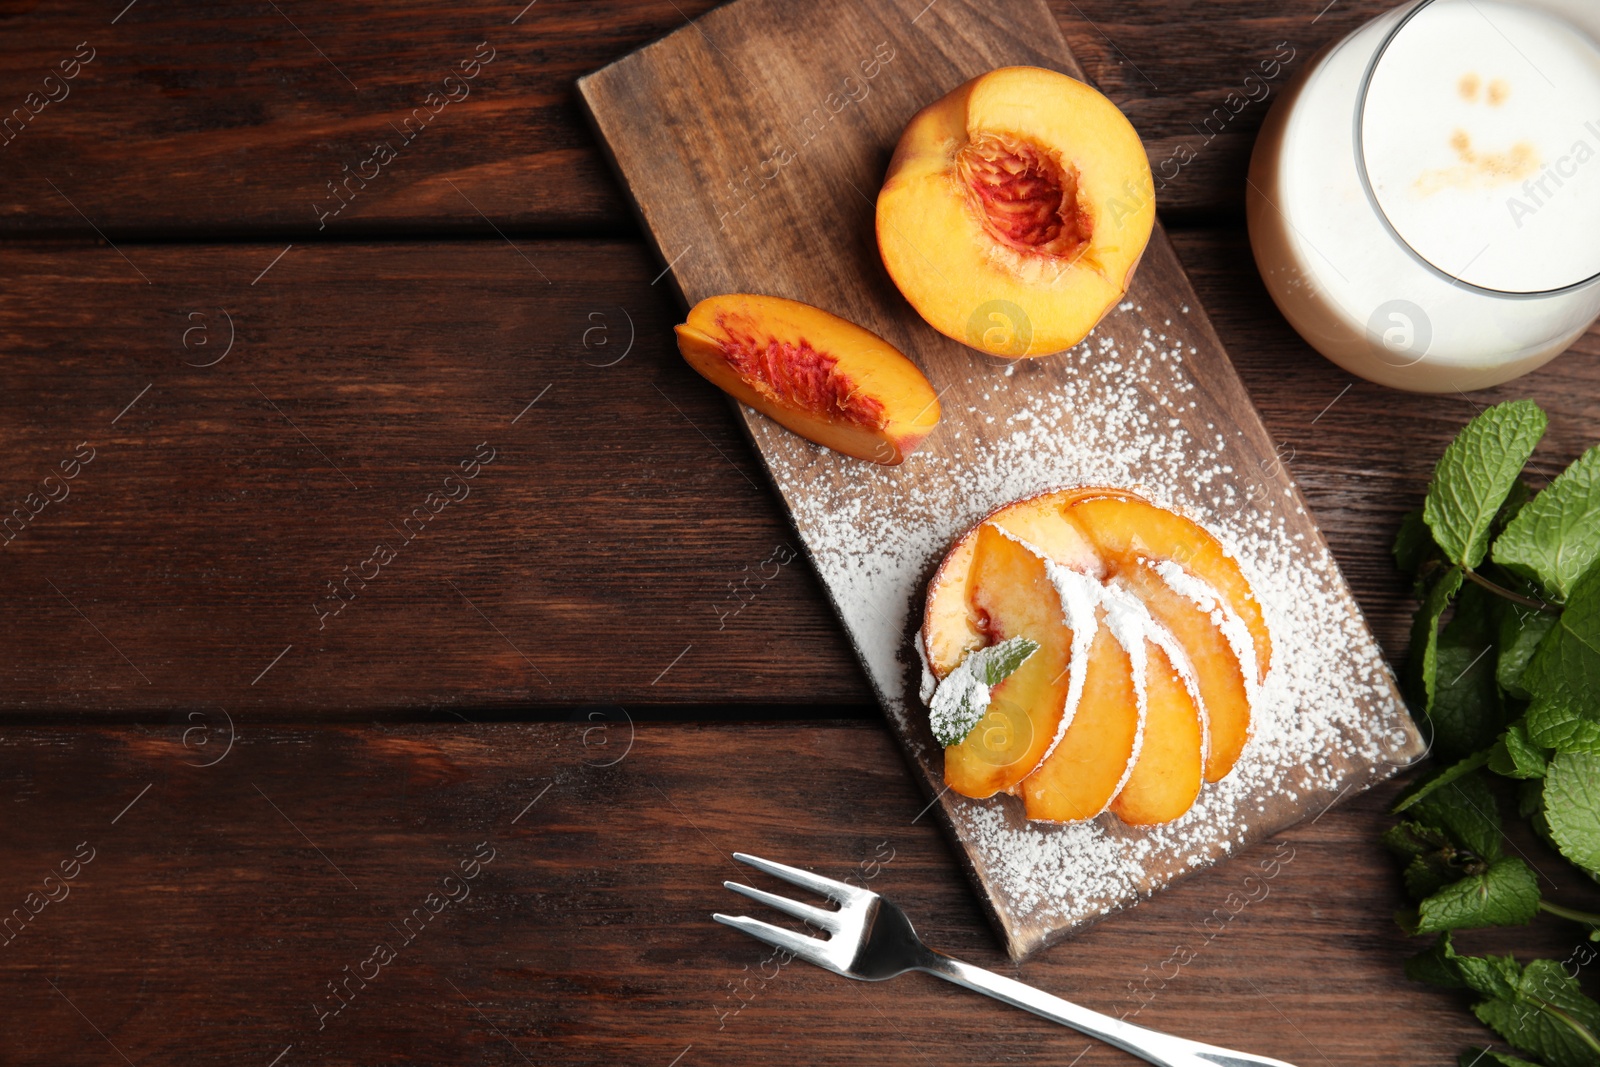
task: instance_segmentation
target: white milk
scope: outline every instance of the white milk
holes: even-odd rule
[[[1263,127],[1251,165],[1247,213],[1256,260],[1272,296],[1293,326],[1324,355],[1354,373],[1399,388],[1435,393],[1484,388],[1524,374],[1562,352],[1600,313],[1600,5],[1587,0],[1516,3],[1506,0],[1421,0],[1379,17],[1315,58],[1278,101]]]

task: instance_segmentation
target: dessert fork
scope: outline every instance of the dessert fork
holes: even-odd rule
[[[713,919],[834,973],[859,980],[882,981],[910,971],[923,971],[1058,1022],[1163,1067],[1293,1067],[1281,1061],[1224,1049],[1144,1028],[1089,1010],[1014,980],[946,956],[925,946],[900,908],[877,893],[749,854],[734,853],[734,858],[772,876],[828,898],[841,905],[836,909],[819,907],[728,880],[723,886],[832,934],[823,940],[748,917],[715,913]]]

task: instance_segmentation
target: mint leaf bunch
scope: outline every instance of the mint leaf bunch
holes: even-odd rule
[[[1456,930],[1528,924],[1541,914],[1576,924],[1600,942],[1600,915],[1542,897],[1540,878],[1522,855],[1504,853],[1501,798],[1514,798],[1517,815],[1579,871],[1600,882],[1600,446],[1592,448],[1537,494],[1522,479],[1523,469],[1547,427],[1546,415],[1532,401],[1514,401],[1485,410],[1462,430],[1438,463],[1424,506],[1404,518],[1393,550],[1397,565],[1413,578],[1419,603],[1405,678],[1407,695],[1430,733],[1431,749],[1446,765],[1405,793],[1394,808],[1400,820],[1383,839],[1403,864],[1410,906],[1397,917],[1408,933],[1438,936],[1434,946],[1407,964],[1410,977],[1475,993],[1475,1014],[1518,1052],[1475,1050],[1461,1057],[1467,1062],[1583,1067],[1600,1066],[1600,1005],[1584,994],[1568,962],[1457,955],[1450,938]]]

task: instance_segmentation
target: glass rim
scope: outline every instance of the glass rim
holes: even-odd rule
[[[1437,0],[1417,0],[1411,10],[1406,12],[1384,37],[1370,60],[1362,77],[1353,117],[1356,169],[1360,183],[1370,205],[1386,231],[1415,262],[1447,284],[1472,292],[1495,297],[1514,299],[1537,299],[1566,294],[1588,287],[1600,280],[1600,271],[1566,285],[1546,290],[1507,290],[1478,285],[1445,271],[1415,249],[1397,229],[1379,201],[1369,175],[1364,140],[1364,128],[1368,98],[1374,75],[1391,45],[1416,16],[1434,4]]]

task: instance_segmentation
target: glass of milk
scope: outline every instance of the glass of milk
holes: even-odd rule
[[[1251,163],[1247,205],[1252,250],[1270,293],[1289,322],[1320,352],[1347,370],[1381,384],[1425,393],[1487,388],[1529,372],[1568,348],[1600,314],[1600,5],[1587,0],[1415,0],[1370,22],[1316,56],[1285,91],[1264,123]]]

